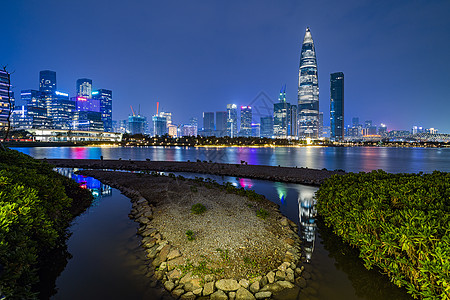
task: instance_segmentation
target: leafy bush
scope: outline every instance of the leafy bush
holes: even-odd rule
[[[36,294],[31,290],[31,286],[38,281],[36,271],[40,256],[44,255],[60,243],[64,243],[65,230],[73,216],[81,212],[92,199],[91,193],[82,189],[73,181],[53,171],[50,165],[36,160],[17,151],[9,150],[0,152],[0,263],[3,267],[3,272],[0,278],[0,290],[9,299],[35,298]],[[83,201],[72,201],[71,197],[77,197]]]
[[[206,207],[202,204],[201,203],[197,203],[193,205],[192,204],[191,211],[192,213],[197,214],[201,214],[205,212],[206,211]]]
[[[269,212],[263,208],[259,209],[257,212],[257,216],[263,219],[265,219],[269,216]]]
[[[327,226],[332,227],[334,232],[350,244],[359,248],[361,257],[367,269],[377,266],[390,277],[392,282],[398,286],[405,286],[410,294],[415,298],[434,299],[448,299],[450,294],[450,174],[435,171],[431,174],[389,174],[380,170],[369,173],[349,174],[342,176],[335,175],[324,183],[316,193],[317,211],[323,218]]]
[[[191,241],[195,240],[195,236],[193,231],[191,230],[187,230],[185,234],[186,234],[188,240]]]

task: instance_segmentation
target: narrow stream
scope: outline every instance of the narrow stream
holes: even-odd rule
[[[139,246],[139,238],[136,234],[137,224],[128,218],[131,207],[129,199],[116,190],[104,185],[92,178],[73,175],[71,169],[58,169],[62,173],[73,178],[86,187],[91,189],[96,198],[92,206],[82,215],[78,217],[70,228],[72,235],[68,240],[68,251],[72,256],[61,275],[56,280],[57,293],[50,299],[172,299],[161,286],[151,279],[152,272],[146,266],[145,253]],[[223,176],[203,175],[188,173],[174,173],[188,178],[207,177],[215,180],[220,183],[229,182],[238,187],[251,188],[280,206],[281,212],[302,228],[299,233],[303,239],[309,264],[305,266],[308,279],[306,288],[289,290],[277,296],[276,299],[308,299],[312,300],[323,299],[367,299],[371,300],[392,299],[408,300],[412,299],[404,289],[400,289],[390,283],[388,279],[375,270],[367,271],[358,256],[357,251],[342,243],[339,237],[315,220],[313,197],[317,188],[298,184],[292,184]]]

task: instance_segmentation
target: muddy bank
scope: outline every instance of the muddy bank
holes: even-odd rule
[[[304,284],[300,238],[297,234],[297,226],[282,215],[275,204],[263,197],[249,197],[237,195],[232,189],[227,189],[210,182],[190,180],[179,177],[154,176],[140,173],[129,173],[94,170],[85,170],[78,173],[96,178],[120,190],[132,199],[133,205],[130,217],[140,224],[139,234],[143,237],[142,244],[146,251],[150,266],[154,268],[153,277],[161,282],[167,290],[177,298],[186,299],[267,299],[287,289],[298,291]],[[192,206],[198,203],[205,207],[204,211],[198,214],[192,213]]]
[[[346,173],[343,171],[334,171],[303,168],[281,167],[256,165],[236,164],[228,164],[208,162],[183,162],[161,161],[142,161],[120,160],[104,160],[82,159],[43,159],[56,167],[63,167],[93,169],[106,169],[119,170],[142,171],[182,172],[186,172],[250,178],[283,182],[304,184],[318,186],[323,183],[326,179],[336,174],[341,175]]]

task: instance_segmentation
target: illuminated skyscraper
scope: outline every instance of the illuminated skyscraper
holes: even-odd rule
[[[104,126],[104,130],[107,132],[111,132],[113,131],[112,124],[112,91],[110,90],[104,89],[100,89],[92,92],[92,96],[94,100],[99,100],[100,102],[100,110],[101,116]]]
[[[82,79],[78,79],[76,82],[76,88],[77,96],[82,97],[89,99],[92,97],[92,81],[91,79],[83,78]]]
[[[280,92],[279,98],[279,102],[274,104],[273,127],[273,134],[275,138],[287,138],[288,132],[289,114],[290,108],[290,104],[286,102],[286,88],[284,85],[284,89],[282,88]]]
[[[331,139],[337,141],[342,141],[344,138],[344,73],[340,72],[330,74],[330,115]]]
[[[241,119],[240,136],[245,137],[251,137],[252,135],[252,108],[249,106],[241,106]]]
[[[227,123],[227,112],[223,111],[217,111],[216,114],[216,125],[215,136],[218,137],[222,137],[226,135]]]
[[[236,104],[228,104],[227,107],[227,136],[232,137],[237,137],[238,128],[237,127],[237,108]]]
[[[271,116],[260,117],[260,136],[266,138],[272,138],[273,134],[273,117]]]
[[[39,91],[42,92],[52,94],[57,90],[56,79],[56,72],[48,70],[44,70],[39,72]]]
[[[9,105],[8,96],[8,91],[11,98],[14,96],[11,90],[10,77],[10,73],[0,70],[0,129],[4,128],[8,125],[7,121],[10,111],[12,112],[14,107],[14,104],[12,100],[11,102],[11,106]]]
[[[298,99],[298,133],[300,138],[318,138],[319,124],[319,94],[318,79],[317,64],[314,44],[309,27],[308,29],[307,27],[302,46],[299,70]]]

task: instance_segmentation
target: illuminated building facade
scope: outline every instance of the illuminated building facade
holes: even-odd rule
[[[14,109],[13,94],[11,90],[10,78],[10,74],[9,73],[2,70],[0,70],[0,130],[5,128],[8,125],[7,122],[8,117],[11,111]],[[11,103],[11,107],[9,104],[8,99],[8,95],[10,97]]]
[[[330,139],[336,141],[340,141],[344,140],[344,129],[345,131],[344,122],[344,73],[340,72],[330,74],[330,120],[331,134]]]
[[[100,103],[100,109],[101,117],[103,122],[104,130],[107,132],[111,132],[113,131],[112,120],[112,92],[111,90],[103,89],[99,89],[97,90],[92,92],[92,97],[94,100],[98,100]]]
[[[210,136],[214,135],[215,126],[214,121],[214,112],[203,112],[203,129],[201,135],[204,136]]]
[[[319,134],[319,96],[318,77],[316,56],[314,44],[309,27],[308,29],[307,27],[302,46],[299,69],[298,96],[298,134],[299,138],[318,138]]]
[[[260,117],[260,136],[264,138],[272,138],[273,134],[273,117],[270,116]]]
[[[251,137],[252,135],[252,108],[249,106],[241,106],[241,121],[240,136],[245,137]]]
[[[76,88],[77,96],[82,97],[89,99],[91,98],[92,94],[92,81],[91,79],[83,78],[82,79],[78,79],[76,82]]]
[[[273,121],[273,136],[276,138],[287,138],[288,132],[288,124],[290,120],[289,118],[290,108],[290,104],[286,100],[286,85],[280,92],[279,98],[279,102],[274,104]]]
[[[54,129],[72,129],[74,116],[76,112],[76,102],[69,98],[69,94],[55,91],[52,102],[51,111],[53,126]]]
[[[21,129],[30,128],[50,128],[53,126],[52,121],[48,114],[46,99],[45,94],[39,91],[35,90],[21,90],[21,96],[22,102],[24,102],[26,107],[25,122],[21,122],[18,128],[23,128]]]
[[[167,128],[167,120],[165,117],[161,117],[161,116],[156,115],[152,117],[153,127],[153,132],[154,136],[160,136],[164,135],[168,133]],[[129,118],[129,123],[130,121],[131,115]]]
[[[237,125],[237,105],[235,104],[228,104],[227,107],[227,136],[232,137],[232,138],[237,137],[238,130]]]
[[[43,93],[53,94],[55,93],[57,89],[56,76],[56,72],[48,70],[44,70],[39,72],[39,91]]]

